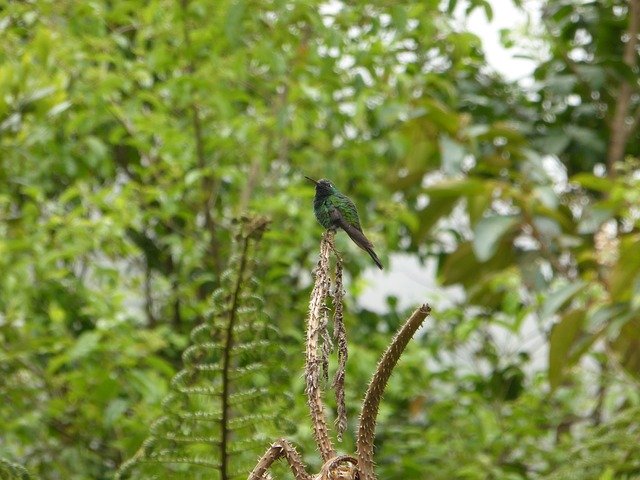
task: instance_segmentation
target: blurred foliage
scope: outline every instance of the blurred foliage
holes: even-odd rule
[[[0,477],[4,480],[29,480],[33,478],[25,468],[20,465],[0,459]]]
[[[488,67],[479,37],[458,27],[450,12],[493,14],[487,1],[310,2],[279,0],[90,1],[86,2],[36,0],[3,5],[0,25],[0,285],[1,456],[45,479],[110,479],[119,465],[138,451],[177,371],[192,328],[206,320],[211,298],[232,255],[233,219],[248,210],[271,217],[273,223],[257,253],[264,267],[256,271],[266,312],[283,334],[280,341],[290,376],[288,392],[297,400],[287,416],[298,428],[291,436],[315,467],[301,379],[304,314],[320,229],[311,213],[312,190],[301,176],[328,177],[358,203],[366,230],[389,266],[392,253],[405,252],[426,267],[435,263],[443,300],[422,338],[410,347],[391,380],[381,411],[377,452],[380,478],[530,479],[570,473],[584,479],[632,478],[638,475],[636,418],[640,369],[639,131],[640,107],[637,54],[625,59],[633,1],[556,1],[543,5],[541,26],[521,38],[514,32],[503,37],[535,62],[534,83],[507,81]],[[352,425],[373,364],[404,316],[393,299],[382,316],[353,301],[346,316],[352,352],[347,374],[347,399]],[[352,299],[370,262],[339,235],[338,246],[347,252]],[[626,129],[622,159],[610,155],[619,117]],[[622,89],[631,91],[627,103],[618,102]],[[597,456],[599,435],[608,439]],[[348,435],[341,447],[354,451]]]

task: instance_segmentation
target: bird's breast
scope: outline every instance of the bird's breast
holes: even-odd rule
[[[317,196],[314,200],[314,211],[317,221],[325,228],[330,228],[332,225],[331,210],[334,208],[329,199],[318,199]]]

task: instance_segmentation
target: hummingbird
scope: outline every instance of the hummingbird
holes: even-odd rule
[[[304,177],[315,184],[315,195],[313,204],[315,217],[320,224],[326,229],[333,229],[342,228],[356,245],[367,252],[379,268],[383,269],[382,264],[373,249],[373,245],[364,234],[361,227],[359,217],[356,206],[350,198],[343,194],[328,179],[322,179],[317,181],[307,176]]]

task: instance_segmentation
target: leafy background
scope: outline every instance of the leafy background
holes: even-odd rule
[[[247,212],[269,216],[272,223],[256,252],[255,287],[264,300],[263,314],[280,333],[276,340],[291,373],[279,394],[294,399],[285,414],[294,427],[263,426],[264,439],[285,435],[299,446],[311,467],[318,468],[302,391],[303,322],[320,231],[310,211],[312,190],[302,176],[329,177],[358,203],[367,232],[387,265],[401,252],[420,265],[418,281],[428,282],[434,264],[439,287],[459,287],[430,299],[436,310],[427,328],[409,348],[389,386],[380,416],[377,456],[379,478],[535,479],[540,478],[636,478],[640,473],[639,403],[640,343],[639,157],[640,87],[638,80],[639,0],[557,1],[540,4],[540,26],[524,31],[503,32],[503,40],[536,63],[532,82],[520,83],[503,78],[488,66],[480,39],[451,19],[455,8],[492,16],[491,5],[483,0],[338,2],[338,9],[313,1],[259,0],[54,1],[8,2],[0,11],[0,370],[1,459],[17,472],[21,464],[35,476],[48,479],[111,479],[119,466],[136,453],[162,409],[193,328],[210,317],[210,298],[235,251],[236,219]],[[342,238],[338,246],[348,253],[347,327],[351,344],[347,396],[351,427],[375,360],[406,313],[392,296],[382,314],[355,300],[362,291],[369,260]],[[348,435],[340,448],[354,450]]]

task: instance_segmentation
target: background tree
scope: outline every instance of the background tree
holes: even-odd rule
[[[262,240],[260,277],[266,312],[282,333],[281,344],[291,372],[302,372],[300,349],[314,253],[320,233],[309,206],[313,193],[301,176],[329,177],[359,204],[368,232],[386,266],[394,253],[404,253],[424,265],[424,278],[436,267],[442,298],[426,299],[434,306],[434,321],[416,343],[409,345],[379,413],[376,459],[380,478],[545,478],[572,470],[580,478],[631,478],[638,473],[637,395],[639,364],[638,147],[639,143],[638,0],[558,1],[542,6],[540,27],[521,41],[515,33],[504,37],[537,62],[532,86],[506,81],[488,67],[478,37],[457,27],[451,16],[457,1],[319,2],[236,0],[51,2],[42,0],[5,4],[0,21],[0,314],[1,424],[0,457],[43,478],[110,479],[117,467],[138,450],[168,391],[168,380],[183,367],[180,357],[192,328],[206,320],[210,299],[232,254],[234,220],[247,211],[270,216],[273,225]],[[369,262],[338,235],[337,244],[346,256],[346,326],[353,343],[348,371],[347,409],[357,407],[374,361],[406,313],[391,297],[385,314],[376,316],[357,300]],[[289,415],[298,428],[290,438],[306,452],[313,451],[299,375],[289,378],[294,404]],[[490,3],[476,0],[465,3],[467,13],[479,8],[491,16]],[[344,438],[343,450],[354,452],[353,438]],[[549,350],[547,363],[530,344]],[[304,459],[315,472],[320,466],[312,456]]]

